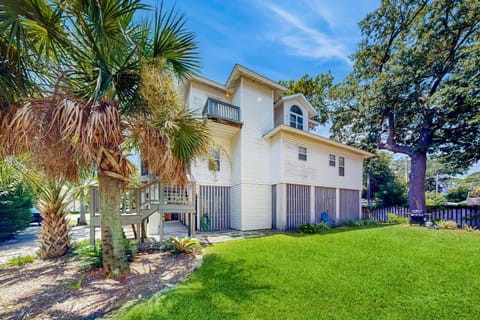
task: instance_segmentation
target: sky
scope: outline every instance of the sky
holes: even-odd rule
[[[352,69],[352,63],[349,57],[354,53],[361,38],[360,30],[358,24],[367,14],[380,6],[381,0],[205,0],[164,0],[164,5],[168,8],[174,7],[187,18],[186,27],[196,33],[201,60],[200,75],[221,83],[225,83],[233,67],[237,63],[273,80],[295,80],[306,74],[314,76],[320,73],[331,72],[336,82],[343,80]],[[328,127],[323,127],[316,131],[321,135],[328,137]],[[156,7],[160,2],[156,0],[146,0],[149,5]],[[480,162],[468,172],[480,171]]]

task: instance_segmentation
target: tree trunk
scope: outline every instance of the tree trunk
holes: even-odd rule
[[[101,224],[103,263],[104,270],[108,273],[116,276],[128,271],[128,266],[124,243],[123,232],[119,207],[120,201],[120,188],[118,180],[104,175],[100,172],[98,177],[99,179],[99,201]]]
[[[80,209],[79,223],[77,224],[81,225],[85,225],[87,224],[86,220],[85,209],[85,194],[83,190],[84,189],[82,189],[80,197]]]
[[[412,154],[411,159],[411,168],[409,186],[409,210],[426,210],[425,193],[425,181],[426,169],[427,157],[425,151],[417,151]]]

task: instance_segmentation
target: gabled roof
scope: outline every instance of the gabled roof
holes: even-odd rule
[[[235,64],[225,85],[228,88],[232,88],[237,85],[237,81],[243,76],[250,79],[260,83],[274,90],[281,94],[288,89],[272,80],[257,73],[245,67],[238,64]]]
[[[309,115],[312,116],[318,115],[316,110],[301,92],[296,94],[290,95],[281,97],[280,99],[275,102],[275,107],[283,102],[284,102],[298,98],[301,100],[303,105],[307,107]]]
[[[270,131],[263,136],[265,139],[270,138],[274,136],[280,132],[286,132],[298,135],[303,137],[308,138],[320,143],[339,148],[362,157],[362,158],[366,158],[374,156],[372,153],[359,149],[340,143],[312,133],[287,126],[288,125],[281,124]]]
[[[198,75],[192,75],[187,80],[199,82],[208,86],[224,91],[228,91],[227,87],[224,85],[220,83]]]

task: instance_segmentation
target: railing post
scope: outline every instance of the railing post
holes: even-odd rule
[[[135,191],[135,205],[136,213],[137,215],[141,215],[141,209],[140,211],[141,203],[141,192],[142,192],[141,188],[137,188]]]

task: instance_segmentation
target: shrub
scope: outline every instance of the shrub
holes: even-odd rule
[[[201,248],[201,246],[198,240],[196,239],[192,239],[188,237],[182,238],[175,237],[171,237],[168,241],[172,246],[172,253],[176,255],[187,254],[194,254],[199,252]]]
[[[327,223],[323,222],[321,222],[317,224],[303,224],[299,225],[299,230],[301,233],[310,234],[319,233],[324,232],[330,229],[330,227]]]
[[[0,242],[12,236],[17,232],[26,228],[32,220],[33,215],[30,209],[32,207],[33,199],[33,195],[28,185],[22,182],[16,171],[13,167],[2,162],[0,162]]]
[[[440,229],[457,229],[457,227],[458,227],[456,222],[451,220],[442,220],[438,222],[437,225],[439,228]]]
[[[408,218],[406,217],[402,217],[396,214],[392,213],[388,213],[387,216],[387,222],[391,224],[403,224],[408,222]]]
[[[8,260],[6,264],[11,267],[19,267],[26,264],[31,263],[36,259],[36,256],[34,255],[27,255],[23,256],[17,256],[12,258]]]
[[[103,258],[101,240],[95,242],[97,243],[93,246],[90,245],[89,240],[84,240],[79,242],[74,243],[70,252],[70,255],[82,261],[81,269],[86,270],[92,268],[103,268]],[[124,239],[124,244],[126,252],[128,262],[132,262],[137,252],[135,240]]]
[[[358,227],[362,226],[362,223],[360,221],[356,220],[350,220],[346,222],[346,226],[351,227]]]
[[[302,233],[308,234],[312,234],[315,233],[314,225],[307,223],[305,224],[300,224],[299,227],[299,231]]]

